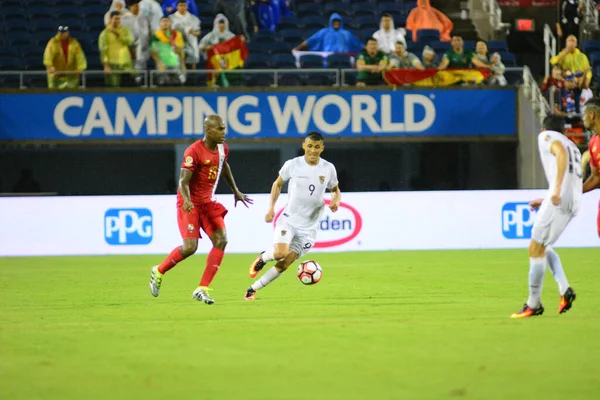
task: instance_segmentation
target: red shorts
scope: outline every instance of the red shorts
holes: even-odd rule
[[[196,239],[201,238],[200,227],[209,237],[217,230],[225,228],[224,218],[228,211],[223,205],[214,201],[213,202],[195,205],[190,213],[185,212],[182,207],[178,205],[177,212],[178,224],[180,232],[183,239]]]

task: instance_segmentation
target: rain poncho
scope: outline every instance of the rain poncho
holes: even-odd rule
[[[176,12],[177,12],[177,5],[179,1],[180,0],[164,0],[162,7],[162,9],[164,13],[164,15],[170,15]],[[188,6],[188,12],[196,16],[198,16],[198,12],[196,4],[194,0],[187,0],[186,2]],[[171,8],[173,11],[169,12],[168,13],[167,8]]]
[[[389,30],[385,31],[381,22],[380,25],[380,29],[373,34],[373,38],[376,38],[380,50],[386,53],[393,53],[395,50],[395,46],[396,42],[404,43],[403,44],[406,48],[405,32],[404,28],[395,29],[393,17],[391,20],[391,25]]]
[[[113,11],[117,11],[117,4],[120,4],[120,11],[122,15],[126,10],[126,7],[125,0],[113,0],[109,9],[105,15],[104,18],[104,22],[106,26],[110,23],[110,19],[111,19],[110,15]]]
[[[418,0],[417,7],[412,10],[407,18],[406,29],[411,30],[413,34],[413,41],[417,41],[417,31],[420,29],[437,29],[440,33],[440,40],[446,42],[452,40],[450,35],[453,28],[453,22],[444,14],[430,5],[430,0]]]
[[[137,16],[128,11],[123,14],[121,20],[121,24],[129,29],[131,32],[133,40],[132,47],[135,52],[135,66],[137,70],[145,70],[150,57],[150,43],[151,31],[149,19],[142,13],[141,8]]]
[[[356,53],[360,52],[364,45],[350,32],[343,28],[343,19],[339,14],[333,13],[330,18],[328,28],[323,28],[306,40],[306,42],[310,51],[329,52]],[[340,20],[340,27],[336,31],[333,27],[333,20]]]
[[[195,64],[199,62],[199,56],[198,37],[192,34],[191,31],[200,30],[200,19],[188,11],[184,16],[178,12],[174,13],[170,17],[173,29],[177,30],[183,33],[185,40],[185,46],[184,48],[186,56],[186,62],[189,64]]]
[[[151,26],[151,32],[155,32],[160,29],[160,21],[163,16],[163,12],[161,6],[157,1],[153,0],[141,0],[139,4],[140,4],[141,13],[145,15],[149,19]]]
[[[218,14],[215,18],[213,28],[213,30],[202,38],[199,46],[201,50],[205,51],[206,47],[213,46],[236,36],[229,30],[229,22],[227,18],[222,14]],[[219,31],[219,26],[218,21],[222,19],[225,20],[225,30],[222,32]]]

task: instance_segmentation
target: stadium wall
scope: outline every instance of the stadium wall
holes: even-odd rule
[[[526,248],[536,214],[528,209],[527,201],[545,195],[543,190],[515,190],[511,191],[458,191],[362,193],[347,193],[343,195],[343,204],[338,213],[324,212],[315,251],[340,251]],[[0,198],[0,256],[83,255],[122,254],[165,254],[181,242],[176,221],[175,196],[156,196],[32,197]],[[252,195],[256,203],[250,209],[240,206],[234,208],[232,195],[219,195],[218,199],[230,210],[226,218],[229,240],[228,251],[234,253],[255,253],[271,245],[274,232],[272,225],[264,222],[264,214],[268,207],[268,194]],[[584,196],[578,216],[574,219],[556,245],[560,247],[598,247],[600,243],[596,227],[596,220],[600,191],[595,191]],[[209,240],[200,240],[199,253],[206,253],[210,247]],[[278,212],[285,203],[286,194],[281,196]]]

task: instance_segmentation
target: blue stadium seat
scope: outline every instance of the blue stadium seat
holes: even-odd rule
[[[294,29],[298,28],[299,24],[299,23],[298,19],[294,16],[282,16],[280,20],[277,28],[280,30],[283,29]]]
[[[0,70],[20,70],[22,67],[22,62],[21,58],[15,57],[4,57],[0,58]]]
[[[302,81],[301,77],[296,74],[287,73],[283,73],[278,75],[278,85],[283,86],[300,86],[302,85]]]
[[[579,46],[582,51],[587,54],[590,54],[595,52],[600,51],[600,40],[583,40],[585,41],[581,41],[580,46]]]
[[[476,45],[476,41],[472,40],[465,40],[463,41],[464,47],[464,49],[469,50],[473,50],[474,52]]]
[[[307,16],[318,15],[322,15],[321,9],[321,5],[320,4],[310,3],[303,3],[297,5],[297,13],[298,17]]]
[[[595,69],[596,67],[596,66],[600,65],[600,51],[596,51],[597,52],[588,53],[587,55],[590,63]]]
[[[51,16],[53,17],[57,15],[57,9],[51,5],[47,5],[47,3],[42,3],[42,5],[37,5],[34,7],[29,6],[31,7],[28,9],[32,12],[46,16],[46,17]]]
[[[287,42],[274,42],[276,43],[272,43],[267,49],[268,54],[290,54],[293,48],[293,45]]]
[[[351,27],[352,26],[358,29],[375,27],[379,28],[379,20],[376,16],[372,15],[361,15],[354,18],[353,18]]]
[[[287,69],[296,68],[296,61],[295,57],[291,54],[287,53],[289,54],[276,54],[272,56],[272,60],[271,60],[274,67],[280,69]]]
[[[44,47],[40,45],[28,45],[26,46],[20,46],[18,49],[19,53],[24,57],[26,57],[34,55],[40,58],[42,58],[42,54],[44,53]]]
[[[406,26],[407,18],[406,16],[400,15],[395,15],[393,16],[394,20],[394,24],[395,28],[405,27]]]
[[[271,43],[276,41],[277,37],[276,33],[271,31],[264,30],[256,32],[253,36],[253,40],[259,41],[263,43]]]
[[[401,4],[396,3],[392,1],[393,2],[387,1],[389,2],[380,2],[378,5],[378,10],[379,14],[389,13],[391,14],[400,13],[401,9]]]
[[[438,41],[436,42],[428,43],[429,46],[437,53],[443,53],[451,48],[451,44],[447,42],[444,42]]]
[[[252,87],[268,87],[274,84],[274,79],[273,74],[262,74],[246,74],[245,79],[245,85]]]
[[[198,10],[198,14],[200,15],[207,16],[213,16],[214,14],[214,6],[211,4],[204,3],[200,2],[197,2],[196,5]]]
[[[352,3],[351,2],[350,7],[353,12],[355,16],[364,15],[368,15],[366,14],[373,15],[373,16],[378,15],[378,12],[376,8],[373,4],[367,1],[361,1],[359,2]]]
[[[328,20],[325,18],[321,16],[304,16],[306,17],[302,17],[300,21],[302,26],[306,28],[315,28],[319,29],[324,28],[328,26]]]
[[[365,28],[361,29],[361,34],[359,38],[360,38],[363,43],[365,43],[368,39],[372,37],[374,33],[378,30],[378,28],[372,27],[370,28]]]
[[[434,29],[421,29],[417,31],[417,41],[429,43],[430,42],[439,41],[440,39],[440,33],[438,30]]]
[[[348,5],[343,3],[339,1],[330,1],[332,2],[327,1],[324,5],[323,10],[325,15],[329,18],[329,16],[333,13],[337,13],[343,16],[349,15],[351,12],[350,6],[349,8]]]
[[[419,55],[422,53],[425,43],[417,42],[411,42],[407,44],[407,51],[408,51],[415,54],[415,55]]]
[[[332,74],[324,72],[305,74],[302,78],[305,85],[310,86],[329,86],[335,84],[335,78]]]
[[[301,55],[300,60],[301,68],[324,68],[324,61],[322,56],[316,55],[308,54],[310,55]]]
[[[268,52],[268,48],[270,44],[261,42],[256,40],[254,40],[248,43],[247,42],[247,47],[250,53],[253,54],[267,54]]]
[[[267,60],[268,58],[267,56],[260,54],[249,54],[244,64],[244,68],[247,69],[265,69],[269,68],[269,65]]]
[[[491,53],[495,52],[508,51],[508,45],[506,41],[492,40],[491,40],[487,42],[488,51]]]
[[[407,44],[413,41],[413,35],[412,30],[406,30],[406,34],[405,37]]]
[[[73,8],[73,4],[72,0],[57,0],[56,2],[55,0],[54,6],[58,9],[62,8],[67,9],[71,9]],[[106,11],[108,11],[108,7],[104,7],[106,8]]]
[[[523,83],[523,73],[519,71],[506,71],[504,75],[509,85],[519,85]]]
[[[280,34],[280,38],[285,42],[291,43],[295,45],[300,44],[304,39],[302,32],[298,29],[284,29],[279,32]]]
[[[346,54],[332,54],[327,57],[326,61],[327,65],[327,68],[350,68],[352,67],[350,57]]]
[[[23,2],[18,0],[2,0],[0,3],[2,7],[2,11],[4,14],[4,10],[11,9],[21,9],[23,4]]]
[[[508,67],[509,66],[515,66],[516,64],[516,58],[514,54],[507,52],[499,52],[500,55],[502,60],[501,60],[504,65]]]

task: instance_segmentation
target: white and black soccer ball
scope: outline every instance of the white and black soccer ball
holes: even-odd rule
[[[303,284],[308,285],[312,285],[317,283],[321,280],[322,276],[322,268],[317,262],[313,261],[307,261],[300,264],[297,269],[297,274],[298,278]]]

